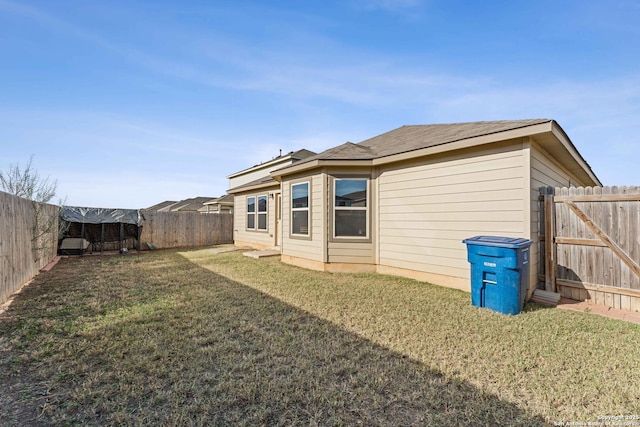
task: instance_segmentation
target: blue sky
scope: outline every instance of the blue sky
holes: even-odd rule
[[[222,195],[227,188],[226,176],[284,152],[303,148],[320,151],[348,141],[358,142],[403,125],[528,118],[556,119],[605,185],[640,185],[640,25],[640,3],[633,1],[520,1],[350,0],[314,2],[288,1],[170,1],[0,0],[0,169],[25,162],[34,154],[34,165],[42,174],[58,180],[58,193],[69,205],[140,208],[165,200]]]

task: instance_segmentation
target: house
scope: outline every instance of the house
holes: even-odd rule
[[[408,277],[470,291],[470,273],[463,239],[477,235],[493,235],[533,239],[530,294],[537,284],[539,244],[539,186],[596,186],[602,184],[557,122],[549,119],[523,120],[404,126],[356,144],[349,142],[272,171],[270,176],[235,194],[235,227],[239,244],[260,247],[279,245],[283,262],[317,270],[336,272],[377,272]]]
[[[226,195],[213,199],[204,202],[202,207],[198,209],[198,212],[205,214],[233,214],[234,199],[234,195],[227,194]]]
[[[271,160],[233,174],[228,176],[230,188],[227,193],[234,196],[234,243],[238,246],[249,246],[261,249],[279,246],[282,235],[281,224],[281,198],[280,183],[271,177],[271,173],[276,170],[296,163],[317,154],[305,149],[279,155]]]
[[[176,201],[168,201],[162,202],[147,208],[145,210],[151,211],[166,212],[193,213],[198,212],[204,207],[204,203],[209,202],[216,199],[210,197],[197,197]]]

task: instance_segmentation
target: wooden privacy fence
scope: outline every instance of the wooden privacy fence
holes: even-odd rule
[[[191,247],[233,243],[233,215],[227,214],[211,214],[189,213],[163,212],[142,210],[141,213],[143,217],[142,230],[140,239],[141,243],[141,249],[147,249],[147,244],[151,244],[157,248]]]
[[[627,310],[640,310],[640,187],[615,187],[541,188],[542,218],[544,225],[544,235],[541,239],[544,249],[544,262],[539,263],[543,268],[545,290],[558,292],[564,297]]]
[[[20,286],[28,281],[37,274],[39,270],[52,260],[57,253],[58,219],[59,206],[37,203],[0,191],[0,303],[6,301]]]

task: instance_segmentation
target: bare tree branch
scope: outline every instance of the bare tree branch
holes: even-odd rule
[[[32,154],[25,167],[21,168],[19,164],[11,165],[7,172],[0,171],[0,188],[6,192],[32,201],[33,213],[32,224],[32,249],[34,261],[38,261],[42,255],[46,253],[58,236],[58,217],[45,213],[45,206],[55,197],[57,189],[57,180],[52,181],[49,177],[43,178],[32,166],[34,156]],[[64,202],[60,201],[60,205]]]
[[[5,192],[37,202],[48,203],[54,198],[57,190],[57,180],[51,181],[49,177],[44,178],[33,168],[32,164],[34,156],[32,155],[23,170],[19,164],[11,165],[8,171],[4,173],[0,171],[0,185]]]

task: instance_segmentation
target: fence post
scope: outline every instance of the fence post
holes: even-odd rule
[[[545,235],[545,290],[551,292],[556,292],[556,266],[555,233],[555,216],[554,191],[553,187],[548,187],[545,189],[544,200],[544,215],[545,221],[544,225]]]

